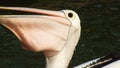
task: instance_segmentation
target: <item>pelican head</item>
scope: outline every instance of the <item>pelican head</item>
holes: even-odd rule
[[[39,9],[32,8],[16,7],[0,7],[0,10],[13,10],[27,12],[37,13],[39,15],[0,15],[0,24],[1,24],[6,27],[14,33],[21,42],[22,43],[22,47],[27,50],[36,51],[34,52],[42,51],[46,57],[47,65],[46,67],[49,68],[67,68],[68,65],[71,59],[80,36],[81,27],[80,26],[80,20],[78,14],[71,10],[69,10],[55,11]]]

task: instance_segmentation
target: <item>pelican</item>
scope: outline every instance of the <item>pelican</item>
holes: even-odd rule
[[[0,7],[0,9],[9,10],[14,10],[28,12],[38,13],[40,15],[0,15],[0,23],[4,26],[11,30],[18,38],[21,42],[22,43],[22,47],[27,50],[36,51],[34,52],[42,51],[46,57],[47,64],[46,68],[67,68],[68,65],[72,57],[75,47],[76,46],[80,36],[80,29],[81,31],[80,25],[80,21],[78,16],[75,12],[71,10],[53,11],[40,9],[15,7]]]
[[[65,10],[57,11],[38,9],[33,8],[17,7],[0,7],[1,10],[14,10],[18,11],[27,12],[37,13],[39,15],[0,15],[0,24],[1,24],[6,27],[14,33],[21,42],[22,44],[22,48],[33,51],[37,52],[42,51],[44,54],[46,58],[46,68],[67,68],[74,52],[76,46],[79,40],[81,32],[80,19],[77,13],[71,10]],[[76,68],[96,68],[94,67],[100,64],[105,63],[106,63],[112,60],[112,58],[106,59],[103,61],[100,60],[105,58],[106,57],[103,57],[87,62],[75,67]],[[120,62],[119,60],[111,64],[107,65],[102,68],[116,68],[120,67]],[[101,68],[100,66],[99,68]]]

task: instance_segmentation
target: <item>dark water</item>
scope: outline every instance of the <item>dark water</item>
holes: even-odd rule
[[[82,32],[81,38],[77,47],[75,51],[75,53],[70,63],[69,68],[71,68],[84,62],[101,56],[112,53],[120,51],[120,1],[118,0],[98,0],[100,1],[94,0],[78,0],[74,1],[70,0],[62,1],[58,0],[58,1],[37,0],[29,0],[31,1],[25,0],[2,0],[0,3],[1,6],[19,6],[30,7],[46,9],[54,10],[71,9],[77,12],[79,15],[81,19]],[[45,68],[45,59],[42,53],[35,53],[22,50],[20,46],[21,45],[18,39],[8,30],[2,26],[0,26],[0,68]],[[13,14],[17,13],[22,14],[22,13],[11,11],[1,11],[0,15],[1,14]]]

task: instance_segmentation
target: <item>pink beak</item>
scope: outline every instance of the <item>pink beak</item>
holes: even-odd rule
[[[14,10],[19,11],[30,12],[40,14],[42,15],[0,15],[0,24],[4,25],[6,27],[12,31],[18,38],[22,43],[23,45],[22,47],[25,49],[33,51],[43,51],[46,56],[52,56],[58,53],[64,46],[66,42],[69,31],[71,24],[69,20],[67,19],[66,18],[65,14],[61,11],[54,11],[38,9],[31,8],[15,7],[0,7],[0,10]]]

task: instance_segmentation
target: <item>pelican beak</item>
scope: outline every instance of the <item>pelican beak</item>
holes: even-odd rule
[[[0,15],[0,24],[1,24],[6,27],[14,33],[22,43],[23,46],[21,46],[25,49],[33,51],[41,51],[52,53],[50,56],[55,54],[59,52],[64,46],[66,42],[69,31],[71,24],[71,22],[67,19],[66,18],[65,14],[61,11],[54,11],[39,9],[32,8],[16,7],[0,7],[0,10],[13,10],[27,12],[37,13],[39,15]]]
[[[13,10],[25,12],[29,12],[33,13],[42,14],[54,16],[66,17],[63,15],[65,14],[58,11],[53,11],[41,9],[31,8],[19,7],[0,7],[0,10]]]

